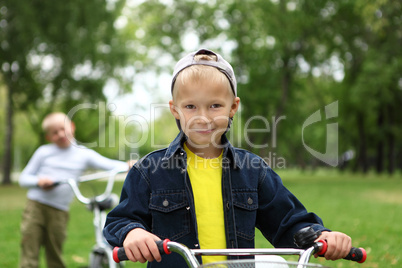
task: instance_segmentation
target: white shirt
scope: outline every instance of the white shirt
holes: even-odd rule
[[[50,190],[44,190],[36,185],[40,177],[46,177],[56,182],[65,180],[71,178],[78,179],[84,170],[90,168],[106,170],[111,170],[116,168],[120,170],[128,169],[128,164],[122,161],[114,160],[105,157],[94,151],[83,146],[73,143],[67,148],[60,148],[54,144],[42,145],[37,149],[20,176],[19,182],[20,186],[29,188],[27,195],[28,199],[65,211],[69,210],[69,206],[74,196],[73,192],[68,184],[61,184]]]

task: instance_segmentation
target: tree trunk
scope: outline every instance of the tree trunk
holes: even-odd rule
[[[391,127],[388,131],[387,135],[388,155],[388,173],[392,175],[395,169],[395,158],[396,154],[395,147],[396,147],[395,142],[395,135],[392,128],[394,123],[394,110],[392,106],[388,106],[389,126]]]
[[[284,72],[281,81],[281,98],[276,109],[276,113],[275,116],[278,117],[282,116],[285,111],[285,107],[289,98],[291,80],[292,80],[291,72],[288,68],[288,60],[286,60],[285,63]]]
[[[366,137],[364,120],[364,116],[360,113],[359,112],[357,118],[357,122],[359,137],[359,141],[358,160],[358,166],[360,166],[361,167],[363,172],[366,173],[368,172],[367,150]]]
[[[383,168],[384,168],[383,164],[384,160],[384,134],[384,112],[381,106],[380,109],[377,121],[377,128],[379,132],[378,134],[377,132],[377,145],[376,164],[376,169],[377,173],[379,173],[383,172]]]
[[[13,118],[12,91],[11,86],[7,86],[7,90],[6,113],[6,127],[4,145],[5,151],[4,155],[3,168],[3,179],[2,184],[4,185],[8,185],[12,183],[11,180],[12,155],[12,147],[13,125]]]

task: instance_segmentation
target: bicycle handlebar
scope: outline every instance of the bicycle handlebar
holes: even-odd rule
[[[110,195],[113,189],[116,174],[127,172],[127,170],[113,169],[114,170],[99,172],[92,174],[80,176],[78,180],[72,178],[54,183],[53,186],[55,186],[66,183],[71,187],[75,195],[79,201],[87,205],[91,203],[91,199],[83,196],[78,186],[78,183],[91,181],[108,177],[107,184],[104,193],[95,197],[96,202],[101,202],[107,199]]]
[[[295,243],[295,244],[301,248],[307,248],[313,245],[315,239],[316,239],[321,235],[321,231],[314,231],[312,227],[305,227],[297,232],[294,237]],[[342,259],[354,261],[361,263],[365,262],[367,255],[367,254],[364,248],[358,248],[352,247],[350,251],[347,256]],[[327,248],[325,246],[325,250],[322,250],[318,252],[318,256],[323,256],[325,253]],[[326,242],[322,240],[320,240],[320,242],[324,242],[326,246]]]
[[[367,254],[365,249],[363,248],[358,248],[352,247],[349,253],[344,259],[347,260],[355,261],[359,263],[361,263],[365,262],[366,258],[367,258]]]
[[[225,255],[244,255],[242,256],[250,255],[277,254],[292,255],[297,254],[301,254],[305,250],[295,249],[232,249],[210,250],[190,250],[185,246],[179,243],[172,242],[168,239],[160,240],[155,242],[161,255],[170,254],[175,251],[181,255],[193,256],[196,255],[214,255],[217,253]],[[115,247],[113,250],[113,258],[116,263],[128,260],[124,247]],[[316,252],[322,248],[327,248],[325,241],[320,241],[315,245],[314,252]]]
[[[367,255],[367,254],[364,248],[358,248],[352,247],[350,251],[347,256],[342,259],[353,261],[360,263],[361,263],[365,262]],[[319,240],[320,243],[321,241],[324,245],[321,250],[317,252],[320,257],[323,257],[327,249],[327,245],[326,241],[322,240]]]
[[[113,250],[113,260],[117,263],[128,260],[128,258],[123,247],[115,247]],[[168,254],[172,253],[170,252],[166,244],[171,241],[168,239],[164,240],[160,240],[155,242],[161,255]]]
[[[181,244],[174,242],[172,242],[168,239],[155,242],[161,255],[169,254],[173,251],[178,253],[183,256],[206,255],[216,255],[216,253],[223,255],[268,255],[276,254],[289,255],[293,255],[298,254],[302,260],[308,262],[308,261],[310,254],[318,253],[320,256],[326,253],[327,247],[327,241],[321,240],[313,244],[311,248],[306,250],[296,249],[234,249],[212,250],[190,250]],[[355,261],[361,263],[365,261],[366,255],[364,249],[358,249],[354,248],[345,259]],[[117,263],[128,260],[128,258],[123,247],[115,247],[113,250],[113,260]],[[187,258],[186,261],[191,262],[192,267],[199,267],[195,258]],[[308,254],[309,256],[302,256]]]

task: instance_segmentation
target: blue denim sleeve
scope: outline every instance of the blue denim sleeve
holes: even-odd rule
[[[138,167],[134,166],[127,175],[122,190],[119,204],[112,210],[108,214],[103,232],[106,239],[112,246],[122,246],[126,236],[133,228],[142,228],[150,232],[151,218],[148,207],[149,197],[150,195],[149,182],[144,173],[139,172]]]
[[[312,226],[314,230],[327,231],[331,231],[324,227],[321,219],[315,213],[308,213],[306,209],[303,205],[283,184],[279,176],[264,162],[260,173],[259,184],[259,205],[257,217],[257,222],[256,226],[271,243],[274,247],[296,247],[293,237],[296,232],[305,227]]]

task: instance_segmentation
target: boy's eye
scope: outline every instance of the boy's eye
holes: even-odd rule
[[[195,109],[195,105],[186,105],[185,108],[188,109]]]
[[[214,104],[210,107],[213,108],[219,108],[223,105],[218,104]]]

